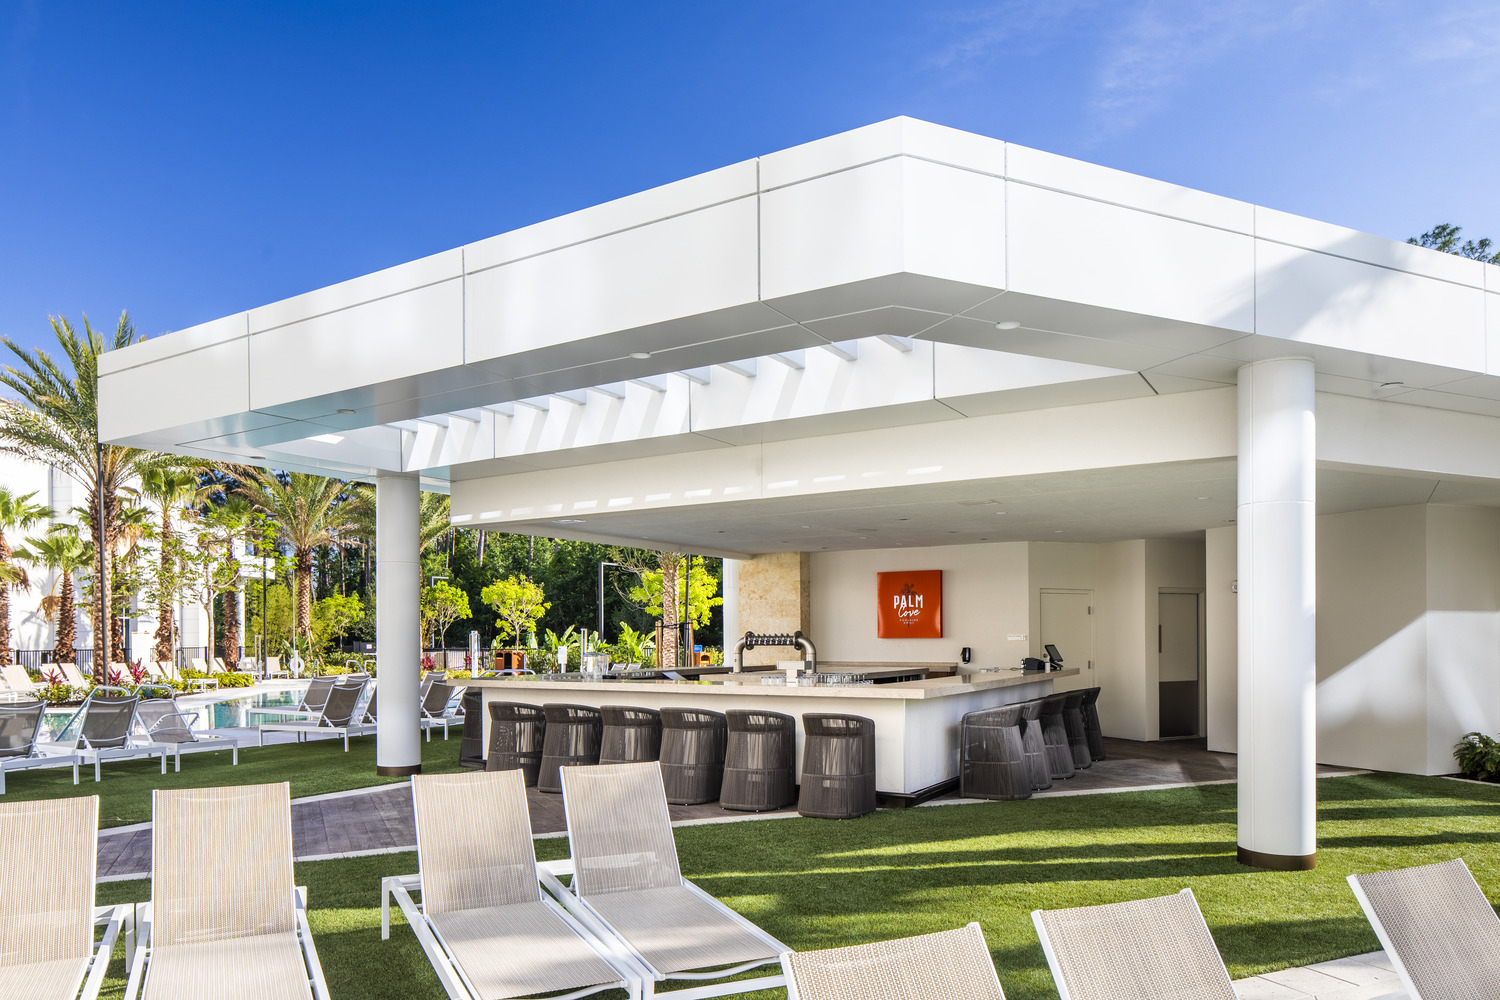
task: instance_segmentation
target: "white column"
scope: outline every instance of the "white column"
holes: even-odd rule
[[[723,643],[725,662],[730,663],[736,642],[742,634],[739,622],[739,583],[738,579],[740,560],[725,558],[722,565],[721,597],[723,602],[721,606]]]
[[[1313,868],[1316,853],[1315,718],[1315,476],[1316,444],[1314,365],[1308,358],[1279,358],[1252,363],[1238,370],[1238,858],[1244,864],[1287,871]]]
[[[377,600],[377,671],[379,698],[377,721],[377,774],[404,775],[421,771],[419,730],[420,642],[419,619],[420,578],[419,543],[419,479],[415,473],[378,472],[376,478],[377,521],[376,574]]]

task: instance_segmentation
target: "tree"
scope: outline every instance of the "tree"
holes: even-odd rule
[[[688,559],[675,553],[663,552],[659,554],[660,569],[641,571],[639,585],[630,591],[631,599],[643,605],[648,612],[660,616],[663,624],[662,650],[658,650],[659,663],[667,667],[676,662],[678,623],[685,618],[697,629],[710,621],[713,607],[722,605],[722,599],[716,596],[718,582],[699,559],[688,569]]]
[[[55,512],[44,504],[33,502],[36,492],[19,495],[7,488],[0,487],[0,664],[9,665],[13,662],[10,621],[10,592],[13,587],[29,588],[30,583],[24,568],[16,558],[6,537],[5,532],[27,532],[38,524],[55,516]]]
[[[480,599],[495,610],[498,616],[497,631],[499,638],[503,639],[514,636],[517,642],[521,641],[523,631],[528,634],[534,635],[537,622],[551,605],[545,601],[544,588],[523,575],[496,580],[484,588]]]
[[[210,621],[210,636],[213,636],[213,604],[216,595],[222,598],[225,658],[231,669],[235,669],[239,660],[240,624],[238,595],[243,581],[243,567],[234,550],[234,542],[247,536],[255,515],[249,502],[241,496],[233,496],[219,504],[211,505],[199,518],[199,543],[203,552],[203,578],[208,599],[206,606]]]
[[[1491,253],[1492,241],[1488,238],[1483,238],[1476,242],[1471,240],[1459,244],[1459,237],[1463,227],[1445,223],[1436,225],[1430,230],[1417,237],[1408,238],[1407,243],[1493,264],[1500,264],[1500,250]]]
[[[50,319],[63,358],[61,364],[40,347],[31,352],[4,337],[0,341],[20,363],[0,371],[0,382],[18,396],[16,401],[0,405],[0,450],[55,467],[84,487],[91,533],[96,534],[95,556],[99,561],[96,607],[104,610],[96,615],[94,678],[97,683],[107,683],[109,654],[112,650],[112,568],[109,556],[116,538],[120,488],[166,460],[157,453],[100,443],[98,436],[98,356],[106,351],[122,348],[137,341],[137,334],[126,313],[122,313],[113,335],[107,338],[91,328],[85,316],[81,337],[64,317]]]
[[[150,470],[142,477],[141,490],[146,499],[155,504],[162,514],[157,536],[160,546],[156,588],[157,626],[154,636],[155,643],[154,656],[157,661],[173,661],[175,656],[176,638],[173,602],[182,588],[176,582],[183,553],[180,536],[174,528],[173,513],[194,505],[200,498],[198,476],[184,469],[164,467]]]
[[[471,613],[467,593],[445,581],[437,581],[433,585],[423,588],[420,605],[424,646],[441,648],[445,645],[447,628],[456,620],[469,617]]]
[[[355,511],[343,502],[347,499],[346,484],[338,480],[295,472],[281,474],[251,467],[235,470],[241,481],[241,492],[252,505],[276,525],[280,542],[291,549],[295,575],[295,633],[310,639],[313,551],[319,547],[336,543],[341,534],[352,529]]]
[[[75,662],[76,623],[74,589],[74,577],[77,572],[89,568],[94,562],[94,547],[82,539],[74,525],[60,525],[43,537],[31,540],[26,547],[16,549],[16,558],[35,565],[40,565],[58,574],[52,593],[43,599],[42,610],[47,619],[57,622],[53,657],[54,662]],[[98,673],[96,664],[95,679]]]
[[[332,594],[316,602],[313,610],[312,625],[314,648],[321,651],[326,648],[330,639],[336,636],[341,647],[345,633],[354,625],[365,618],[366,612],[358,594],[346,595]]]

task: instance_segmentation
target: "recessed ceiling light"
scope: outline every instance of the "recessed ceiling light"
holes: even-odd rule
[[[572,524],[587,523],[582,519],[577,519],[565,518],[553,522],[557,524]]]
[[[1054,533],[1062,533],[1062,529],[1056,529],[1055,528]]]
[[[650,353],[646,352],[631,352],[629,356],[631,359],[640,360],[645,360],[651,357]]]
[[[910,519],[906,517],[901,517],[897,519],[899,520],[897,521],[906,521]]]
[[[350,415],[354,414],[357,410],[350,408],[341,408],[336,411],[337,414],[344,415]]]
[[[1404,387],[1405,383],[1402,381],[1391,381],[1382,383],[1379,388],[1384,389],[1398,387]]]
[[[1005,320],[996,323],[996,328],[1000,330],[1012,330],[1021,327],[1021,322],[1014,320]]]
[[[988,541],[988,538],[984,537],[983,537],[979,540],[982,541]]]
[[[1211,499],[1206,496],[1200,496],[1195,498],[1196,500],[1201,501],[1205,501]]]
[[[333,434],[326,434],[312,435],[309,439],[317,442],[333,445],[340,443],[345,438],[341,435]]]
[[[255,455],[253,454],[248,457],[253,460],[265,460],[267,456],[263,455]]]

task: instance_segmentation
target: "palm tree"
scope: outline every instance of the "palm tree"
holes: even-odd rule
[[[455,530],[451,523],[449,495],[435,492],[421,492],[419,499],[419,552],[424,552],[437,543],[448,539]],[[376,492],[374,487],[366,484],[355,484],[350,490],[350,534],[361,539],[373,540],[376,536]]]
[[[175,557],[174,547],[168,543],[173,536],[173,511],[192,506],[202,499],[198,476],[184,469],[164,467],[149,470],[141,479],[142,493],[161,510],[161,519],[158,531],[161,543],[159,580],[165,581],[174,577],[172,562]],[[157,661],[173,661],[176,637],[170,588],[163,586],[158,593],[157,626],[154,636],[155,644],[154,656]]]
[[[213,606],[215,593],[223,597],[225,660],[235,670],[239,659],[240,623],[238,595],[243,578],[242,565],[232,549],[234,541],[245,537],[254,514],[251,503],[242,496],[233,496],[221,503],[210,506],[200,520],[199,543],[203,551],[204,565],[203,582],[210,622],[210,634],[213,634]]]
[[[17,401],[0,403],[0,450],[55,467],[85,487],[91,532],[96,536],[97,582],[95,589],[94,676],[97,683],[106,683],[109,657],[112,650],[112,564],[108,557],[116,540],[120,504],[119,489],[167,459],[157,453],[100,443],[98,436],[98,358],[104,351],[124,348],[139,339],[127,315],[122,313],[112,337],[93,331],[85,317],[81,337],[64,317],[50,319],[62,356],[59,362],[40,347],[31,352],[5,337],[0,339],[20,363],[0,371],[0,383],[15,392]]]
[[[339,537],[350,528],[352,519],[346,484],[339,480],[295,472],[280,474],[252,467],[234,469],[241,482],[240,491],[253,507],[277,526],[279,542],[291,549],[295,572],[295,606],[294,633],[305,636],[310,635],[313,553],[316,548],[336,543]]]
[[[45,536],[30,541],[27,546],[16,550],[15,558],[58,572],[53,592],[43,599],[42,610],[48,619],[56,621],[56,637],[53,656],[54,662],[73,662],[76,633],[74,590],[74,574],[93,565],[95,559],[93,546],[81,538],[75,525],[60,525]],[[94,672],[97,680],[98,666],[96,661]]]
[[[13,662],[12,653],[9,598],[12,587],[29,588],[30,584],[25,569],[15,558],[4,532],[26,532],[38,524],[55,516],[55,512],[46,505],[33,502],[36,492],[18,495],[6,487],[0,487],[0,664],[9,665]]]

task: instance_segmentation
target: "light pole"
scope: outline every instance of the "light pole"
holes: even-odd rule
[[[621,567],[622,563],[602,561],[598,565],[598,634],[602,643],[603,641],[605,622],[604,577],[604,570],[605,566]]]

